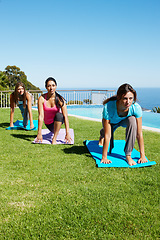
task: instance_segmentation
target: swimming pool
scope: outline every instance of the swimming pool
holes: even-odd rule
[[[67,108],[68,114],[74,115],[91,118],[96,119],[102,120],[102,115],[103,105],[76,105],[78,106],[72,105],[68,105]],[[143,126],[154,128],[156,128],[160,129],[160,115],[159,113],[147,112],[143,111],[143,118],[142,122]]]

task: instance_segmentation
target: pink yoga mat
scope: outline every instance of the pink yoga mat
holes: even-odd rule
[[[71,143],[66,143],[65,141],[65,137],[66,133],[65,129],[60,129],[59,133],[57,137],[57,144],[74,144],[74,133],[73,129],[69,129],[69,132],[72,139]],[[54,134],[47,129],[42,129],[42,133],[43,141],[39,144],[50,144],[52,143],[52,139]],[[36,144],[35,139],[36,141],[36,137],[33,142],[31,142]]]

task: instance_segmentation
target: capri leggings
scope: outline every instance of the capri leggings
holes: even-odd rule
[[[136,118],[133,116],[131,116],[123,120],[117,124],[111,124],[111,133],[110,148],[109,152],[111,153],[111,152],[114,147],[114,135],[113,137],[114,132],[117,128],[121,126],[126,128],[126,142],[125,146],[124,151],[126,155],[131,155],[132,150],[133,150],[137,134],[137,127]],[[101,138],[104,138],[104,128],[102,128],[100,132],[100,134]]]
[[[25,109],[23,106],[23,104],[19,104],[18,106],[21,111],[21,112],[23,119],[23,125],[25,128],[28,124],[29,114],[28,110],[28,106],[26,105]]]
[[[62,113],[61,112],[57,112],[54,119],[53,123],[49,124],[45,124],[48,129],[53,133],[54,133],[54,123],[55,121],[60,122],[63,124],[64,122],[64,117]]]

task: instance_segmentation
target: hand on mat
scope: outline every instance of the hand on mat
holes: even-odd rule
[[[37,136],[35,140],[36,143],[42,143],[43,138],[42,135],[43,134],[37,134]]]
[[[138,163],[144,163],[148,162],[145,156],[141,157],[138,161]]]
[[[101,163],[108,164],[112,163],[110,159],[109,161],[107,158],[102,157]]]
[[[66,133],[65,139],[65,143],[66,143],[70,144],[72,140],[72,139],[69,133],[67,135]]]
[[[33,129],[34,127],[34,125],[32,124],[30,124],[30,129]]]

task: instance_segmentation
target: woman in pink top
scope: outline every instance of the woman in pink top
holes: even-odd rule
[[[45,86],[47,90],[47,93],[39,97],[38,102],[38,110],[39,114],[38,123],[38,132],[36,140],[36,142],[42,142],[43,138],[42,137],[42,131],[43,119],[46,126],[50,131],[54,133],[54,136],[52,140],[52,144],[56,144],[56,139],[62,124],[65,123],[66,134],[65,139],[66,143],[70,143],[71,141],[71,137],[69,133],[69,123],[68,119],[67,108],[64,100],[63,97],[56,92],[57,84],[55,79],[51,77],[49,77],[45,82]]]

